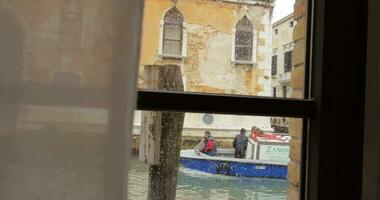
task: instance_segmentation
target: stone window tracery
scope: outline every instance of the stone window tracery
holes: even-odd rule
[[[235,60],[240,61],[252,61],[253,43],[253,27],[251,23],[245,15],[237,24],[236,26],[235,41]]]
[[[161,23],[161,32],[160,30],[161,37],[159,54],[164,57],[184,57],[186,52],[186,36],[184,18],[181,12],[175,7],[173,7],[165,13],[163,20]]]

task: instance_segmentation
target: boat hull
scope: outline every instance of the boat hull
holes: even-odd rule
[[[272,178],[287,179],[287,165],[282,165],[266,163],[250,163],[238,161],[228,160],[202,159],[196,158],[180,157],[180,164],[184,167],[208,173],[214,174],[218,174],[232,176],[257,177],[268,178]]]

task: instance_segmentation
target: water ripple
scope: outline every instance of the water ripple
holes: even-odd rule
[[[189,169],[181,167],[180,170],[177,182],[177,191],[176,200],[196,200],[200,199],[219,200],[279,200],[286,199],[287,181],[283,180],[259,178],[233,177],[218,175],[214,175]],[[148,178],[148,169],[147,165],[134,159],[133,158],[130,168],[129,174],[128,199],[131,200],[147,200]]]

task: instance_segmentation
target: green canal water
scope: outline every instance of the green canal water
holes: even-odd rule
[[[200,172],[181,167],[177,183],[177,200],[279,200],[286,199],[287,181],[285,180],[254,178],[230,177],[219,175],[214,175]],[[132,158],[132,162],[130,166],[128,190],[128,200],[147,200],[148,168],[146,164],[137,160],[137,158]]]

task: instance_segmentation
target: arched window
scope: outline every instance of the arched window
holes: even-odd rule
[[[254,31],[253,26],[246,16],[245,16],[237,23],[236,27],[235,38],[235,51],[234,55],[235,57],[235,61],[247,61],[251,62],[252,61],[253,49]]]
[[[183,37],[183,28],[184,18],[180,11],[177,8],[173,7],[173,8],[167,11],[164,17],[164,21],[162,47],[162,51],[164,55],[171,55],[180,56],[182,55]]]

